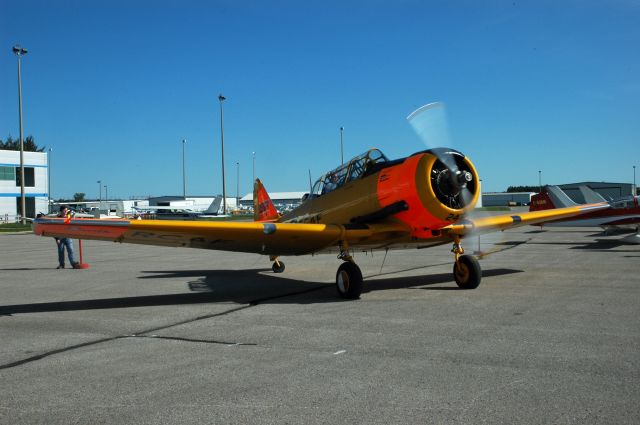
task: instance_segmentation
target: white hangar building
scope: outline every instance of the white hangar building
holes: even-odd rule
[[[24,152],[25,199],[26,217],[33,218],[40,212],[48,213],[48,154],[44,152],[28,152]],[[19,216],[21,195],[20,170],[20,152],[11,150],[0,150],[0,222],[15,222]]]

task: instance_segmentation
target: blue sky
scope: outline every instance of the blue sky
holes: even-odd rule
[[[452,146],[468,155],[479,170],[485,191],[500,191],[511,185],[537,185],[539,169],[544,183],[556,184],[581,181],[632,182],[634,165],[640,165],[640,0],[591,1],[301,1],[123,1],[119,0],[65,1],[0,0],[0,35],[4,53],[0,53],[0,137],[18,136],[16,59],[10,48],[19,43],[30,50],[22,61],[24,130],[40,144],[52,148],[52,194],[55,199],[84,191],[90,199],[98,196],[97,179],[108,185],[110,197],[182,194],[182,139],[186,139],[187,194],[203,195],[221,193],[219,92],[225,94],[225,153],[228,194],[236,196],[236,162],[240,163],[240,195],[251,190],[252,152],[256,152],[256,172],[270,191],[306,190],[309,168],[314,179],[340,163],[340,126],[344,126],[345,157],[352,157],[375,145],[394,159],[426,148],[404,119],[413,109],[433,101],[446,102]]]

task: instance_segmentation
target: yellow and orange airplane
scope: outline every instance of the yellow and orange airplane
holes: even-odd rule
[[[418,152],[402,159],[390,160],[377,149],[371,149],[321,177],[298,208],[280,217],[259,179],[254,184],[254,222],[149,220],[58,218],[43,217],[34,220],[34,233],[43,236],[66,237],[166,246],[199,248],[269,255],[274,273],[284,272],[285,265],[278,257],[336,251],[341,262],[336,275],[336,285],[340,296],[349,299],[359,299],[363,284],[362,275],[351,254],[355,250],[407,248],[423,248],[452,242],[454,258],[453,277],[461,289],[475,289],[481,282],[481,270],[477,258],[465,254],[460,241],[466,236],[575,216],[596,210],[609,208],[607,202],[516,214],[508,214],[477,218],[468,218],[467,213],[473,209],[479,196],[479,178],[473,163],[460,152],[445,147]]]

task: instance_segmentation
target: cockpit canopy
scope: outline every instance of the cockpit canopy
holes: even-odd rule
[[[374,165],[383,163],[388,161],[387,157],[378,149],[372,148],[366,152],[352,159],[348,162],[320,177],[315,183],[312,190],[311,197],[316,197],[330,192],[347,183],[358,179],[370,173]]]

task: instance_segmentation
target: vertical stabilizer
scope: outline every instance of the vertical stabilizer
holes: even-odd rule
[[[556,208],[560,208],[576,206],[579,205],[571,199],[568,195],[557,186],[547,186],[546,190],[549,196],[553,201]]]
[[[220,207],[222,203],[222,197],[216,197],[212,202],[208,208],[204,212],[204,214],[211,214],[215,215],[219,214],[220,210]]]
[[[530,211],[537,211],[551,209],[568,207],[578,205],[557,186],[545,186],[543,192],[535,195],[531,198]]]
[[[256,179],[254,183],[253,203],[254,205],[254,221],[272,221],[278,219],[279,215],[275,207],[262,183],[259,179]]]
[[[579,186],[579,190],[583,196],[587,204],[596,203],[607,202],[605,198],[601,195],[593,190],[589,187],[585,185]]]
[[[542,192],[537,194],[531,197],[531,202],[529,207],[529,211],[538,211],[551,209],[555,209],[553,202],[546,192]]]

